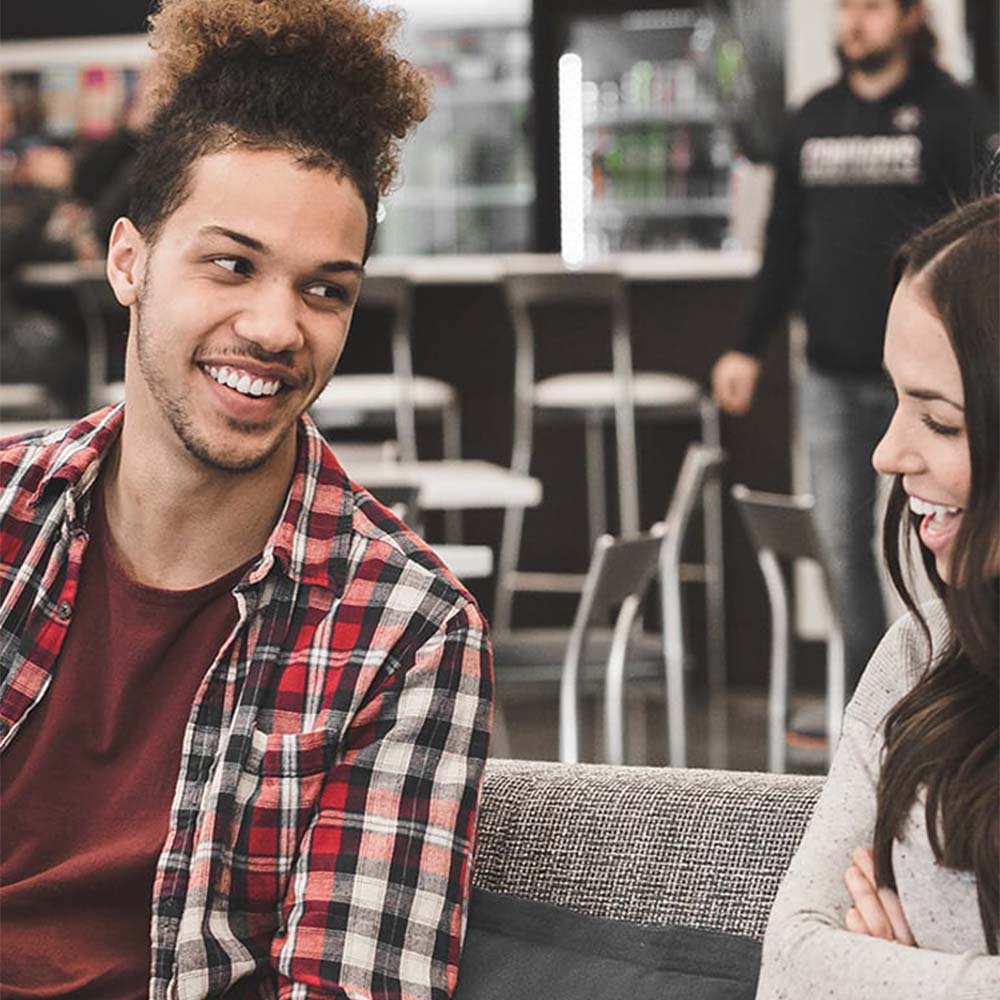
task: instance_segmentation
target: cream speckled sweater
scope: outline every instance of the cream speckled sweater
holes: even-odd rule
[[[917,944],[915,949],[846,932],[843,918],[851,904],[843,879],[856,846],[872,846],[875,815],[875,792],[883,742],[884,716],[917,681],[928,660],[926,643],[917,623],[908,614],[889,629],[871,660],[846,711],[842,736],[824,790],[798,851],[781,886],[767,928],[757,1000],[1000,1000],[1000,957],[989,955],[979,915],[975,880],[971,873],[946,870],[936,863],[927,838],[922,802],[914,807],[904,841],[894,844],[893,863],[900,899]],[[946,640],[949,627],[941,604],[924,607],[935,650]]]

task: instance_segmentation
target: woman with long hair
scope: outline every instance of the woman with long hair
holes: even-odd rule
[[[893,998],[956,1000],[1000,997],[1000,888],[1000,642],[998,638],[1000,526],[998,370],[1000,366],[1000,196],[966,205],[913,238],[900,250],[884,348],[885,369],[897,395],[896,412],[872,459],[878,471],[894,476],[885,525],[885,554],[891,577],[909,612],[890,629],[873,656],[845,714],[842,737],[816,811],[776,899],[765,939],[758,1000]],[[911,586],[914,572],[926,572],[938,599],[918,607]],[[904,558],[916,536],[923,569]]]

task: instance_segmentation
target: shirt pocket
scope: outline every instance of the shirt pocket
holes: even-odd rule
[[[300,858],[302,840],[317,809],[333,760],[336,743],[335,734],[325,730],[291,734],[267,734],[255,729],[251,737],[251,749],[240,771],[235,797],[230,888],[234,908],[243,908],[249,919],[251,936],[264,938],[276,930],[280,905],[286,894],[288,880]]]

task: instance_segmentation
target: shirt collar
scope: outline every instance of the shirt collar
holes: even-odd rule
[[[265,578],[273,562],[278,562],[286,574],[298,583],[323,586],[340,595],[345,581],[353,532],[355,488],[310,417],[306,415],[299,419],[296,465],[282,512],[264,550],[262,559],[248,575],[251,585]],[[57,480],[71,491],[73,511],[97,478],[101,465],[116,441],[125,419],[123,402],[84,417],[53,442],[50,460],[35,492],[36,500]]]

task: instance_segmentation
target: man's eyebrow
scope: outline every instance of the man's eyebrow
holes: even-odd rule
[[[260,241],[248,235],[217,225],[202,226],[199,231],[200,235],[215,236],[222,236],[250,249],[263,254],[269,253],[268,248]]]
[[[270,250],[263,242],[251,236],[217,225],[203,226],[199,231],[202,235],[215,236],[221,236],[264,255],[270,254]],[[364,276],[364,266],[359,262],[348,260],[321,261],[314,269],[318,272],[331,274],[344,273],[354,273],[360,276]]]
[[[964,406],[935,390],[919,388],[908,388],[904,387],[901,392],[909,397],[925,401],[941,401],[950,405],[960,412],[964,414]],[[895,382],[887,367],[883,363],[882,368],[883,375],[890,386],[895,387]]]

